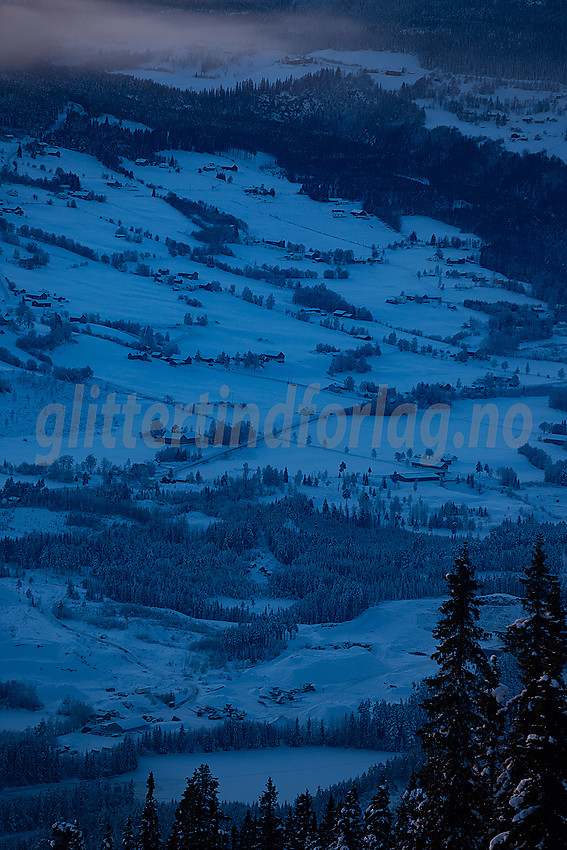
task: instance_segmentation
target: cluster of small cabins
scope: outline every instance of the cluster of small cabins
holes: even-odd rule
[[[161,351],[155,351],[151,352],[145,351],[139,351],[135,352],[129,352],[127,356],[128,360],[131,360],[143,362],[151,362],[155,360],[160,360],[169,363],[169,365],[174,367],[183,366],[188,366],[192,364],[194,358],[190,356],[183,358],[178,355],[166,355]]]
[[[343,208],[339,207],[335,207],[331,209],[331,214],[333,218],[346,218],[346,212]],[[350,213],[353,217],[360,219],[367,219],[368,215],[365,210],[361,209],[357,209],[355,210],[351,210]]]
[[[41,308],[48,308],[52,306],[52,302],[55,301],[62,303],[67,300],[61,296],[50,296],[44,289],[41,293],[33,292],[29,292],[24,288],[18,289],[10,286],[11,291],[15,296],[20,297],[27,306]]]
[[[154,361],[158,361],[166,362],[171,366],[175,367],[182,366],[190,366],[194,362],[198,364],[214,365],[217,359],[204,357],[197,353],[194,358],[189,355],[185,357],[178,355],[166,355],[160,350],[154,351],[143,351],[129,352],[127,356],[129,360],[133,360],[148,363]],[[285,354],[281,351],[277,353],[264,352],[256,356],[260,365],[264,365],[270,362],[281,363],[285,363]],[[245,356],[237,355],[232,356],[226,355],[223,360],[223,364],[226,365],[231,361],[237,366],[241,365],[245,360]]]
[[[442,304],[442,296],[435,296],[424,294],[418,295],[411,295],[401,294],[398,296],[393,296],[386,299],[386,303],[397,305],[398,304],[403,304],[412,302],[416,304],[426,304],[435,303]]]
[[[218,166],[213,163],[209,163],[209,165],[198,168],[198,173],[209,172],[217,172],[217,178],[221,172],[222,173],[230,172],[237,173],[238,171],[238,166],[234,163],[231,165],[222,165]]]
[[[209,286],[206,284],[199,284],[195,287],[190,284],[199,280],[199,274],[197,271],[191,272],[177,272],[172,275],[168,268],[160,268],[153,274],[153,278],[156,282],[170,284],[175,288],[184,287],[190,289],[205,289]]]

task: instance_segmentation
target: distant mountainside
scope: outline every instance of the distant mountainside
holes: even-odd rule
[[[170,8],[205,11],[266,13],[275,12],[303,15],[307,12],[341,16],[365,24],[356,34],[347,29],[343,37],[359,46],[390,47],[417,52],[425,65],[447,67],[456,71],[530,79],[550,79],[567,82],[567,4],[562,0],[273,0],[272,0],[150,0],[154,5]],[[124,0],[129,3],[141,5],[140,0]]]

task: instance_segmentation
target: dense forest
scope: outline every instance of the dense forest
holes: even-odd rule
[[[451,527],[454,537],[443,537],[426,530],[402,528],[396,517],[403,503],[395,496],[387,502],[375,488],[344,473],[343,487],[359,487],[359,498],[345,499],[345,507],[324,502],[320,509],[304,494],[284,483],[287,475],[269,466],[233,479],[224,476],[215,483],[174,493],[133,483],[121,483],[112,477],[101,487],[48,488],[41,480],[35,484],[7,480],[0,498],[19,500],[19,504],[70,512],[76,519],[64,534],[29,534],[0,540],[0,569],[16,576],[43,567],[83,585],[88,599],[171,609],[196,618],[231,621],[237,624],[203,638],[200,646],[217,665],[233,661],[251,663],[278,655],[299,623],[348,621],[380,601],[440,596],[458,535],[468,530],[467,522],[459,522],[459,509],[449,504],[430,518],[429,528]],[[562,562],[567,532],[563,523],[541,526],[528,518],[495,526],[487,536],[469,540],[485,592],[519,593],[524,548],[538,531],[545,531],[550,561],[557,569]],[[221,606],[218,596],[246,599],[267,595],[295,600],[285,611],[257,612],[249,605]],[[274,565],[261,592],[249,573],[261,550],[274,557]],[[220,520],[197,532],[184,523],[186,513],[197,510]],[[93,514],[112,520],[99,526],[83,518]],[[146,505],[150,492],[155,507]],[[270,494],[271,500],[257,501]]]

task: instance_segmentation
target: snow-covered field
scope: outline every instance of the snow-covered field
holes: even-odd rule
[[[333,205],[316,202],[298,192],[267,155],[212,156],[193,152],[174,152],[179,169],[131,165],[136,177],[131,186],[108,187],[114,176],[91,156],[63,150],[58,165],[79,175],[84,189],[106,194],[106,203],[74,199],[76,207],[46,191],[24,186],[2,191],[5,204],[17,202],[24,214],[13,221],[68,236],[96,251],[100,260],[83,260],[65,249],[49,246],[50,264],[30,272],[16,263],[8,250],[0,258],[0,273],[16,291],[46,292],[69,317],[98,312],[103,320],[128,320],[150,325],[178,346],[180,358],[255,353],[284,354],[284,363],[268,362],[258,368],[193,361],[191,366],[174,368],[162,359],[143,362],[128,359],[135,336],[97,323],[77,324],[72,343],[57,348],[50,354],[56,367],[92,367],[99,395],[86,388],[81,410],[85,418],[88,403],[98,407],[99,420],[91,444],[83,438],[68,440],[73,388],[67,387],[62,440],[46,437],[53,420],[39,424],[40,446],[34,425],[50,394],[34,390],[38,402],[16,403],[18,419],[6,415],[0,455],[18,462],[68,453],[80,461],[90,452],[117,462],[150,460],[155,450],[139,436],[148,430],[156,401],[167,401],[171,425],[174,414],[171,404],[227,403],[228,424],[233,420],[233,405],[252,404],[258,408],[260,438],[256,447],[205,450],[200,472],[211,477],[249,465],[280,464],[294,472],[328,470],[332,478],[349,446],[348,470],[364,472],[370,467],[377,480],[399,468],[395,454],[410,447],[420,456],[429,444],[422,411],[407,434],[402,423],[380,423],[364,418],[337,421],[335,416],[303,424],[301,410],[312,410],[317,415],[328,405],[350,406],[366,402],[358,388],[363,380],[407,391],[420,381],[472,386],[489,372],[503,382],[516,372],[527,393],[523,398],[497,400],[496,440],[488,440],[487,418],[475,436],[473,425],[476,401],[456,401],[446,430],[433,447],[456,458],[445,486],[467,502],[477,498],[458,483],[481,462],[492,470],[505,465],[514,466],[523,482],[541,482],[543,474],[517,455],[515,438],[539,440],[539,422],[561,418],[548,409],[545,397],[529,397],[530,386],[561,383],[567,352],[567,337],[554,336],[554,360],[535,359],[535,346],[524,346],[516,356],[457,362],[452,336],[463,331],[470,348],[480,345],[487,316],[464,307],[464,299],[503,300],[543,309],[533,298],[504,290],[499,276],[478,265],[478,239],[424,217],[405,217],[400,235],[375,217],[356,218],[354,204],[341,204],[345,217],[332,216]],[[226,258],[235,271],[263,263],[317,274],[308,284],[323,282],[353,305],[371,310],[373,321],[298,314],[292,290],[169,255],[164,241],[168,236],[195,247],[194,224],[158,196],[170,190],[240,217],[249,225],[244,241],[231,246],[235,257]],[[346,374],[328,375],[332,354],[316,352],[318,344],[345,351],[365,342],[348,332],[355,326],[381,348],[382,356],[368,356],[369,371],[355,377],[351,388],[342,388]],[[141,409],[133,424],[133,442],[125,439],[122,416],[113,419],[112,440],[100,430],[102,404],[110,391],[122,405],[135,392]],[[334,268],[310,259],[309,249],[321,250],[352,250],[356,259],[368,261],[373,249],[381,262],[349,265],[347,279],[324,279],[323,272]],[[122,272],[100,258],[131,249],[151,271],[166,267],[171,275],[198,273],[198,281],[171,286],[163,278],[135,274],[138,262],[129,262]],[[484,481],[493,521],[518,512],[519,502],[501,494],[495,478]],[[529,504],[557,516],[563,510],[539,489],[525,492]],[[40,166],[55,171],[48,159],[22,157],[19,170],[39,177]],[[440,258],[428,241],[458,235],[469,249],[445,247]],[[200,431],[210,423],[210,413],[200,406],[182,423]],[[11,354],[22,357],[14,331],[6,327],[0,341]],[[216,168],[235,165],[231,182],[216,180]],[[422,483],[428,499],[447,498],[447,491]],[[283,240],[306,246],[300,253],[268,243]],[[262,185],[275,196],[251,196],[243,190]],[[18,298],[6,286],[4,305],[14,310]],[[517,402],[525,406],[514,420],[505,417]],[[115,238],[119,222],[133,242]],[[258,303],[241,298],[246,286]],[[282,431],[279,441],[270,439],[273,426]],[[465,256],[464,266],[446,265]],[[219,292],[201,288],[213,281]],[[156,198],[146,183],[160,187]],[[187,312],[193,316],[193,325],[183,322]],[[206,326],[194,321],[205,313]],[[42,308],[31,308],[37,321]],[[201,306],[188,306],[183,297]],[[384,432],[377,446],[377,430]]]

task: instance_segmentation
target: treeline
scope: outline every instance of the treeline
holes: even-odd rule
[[[23,225],[17,228],[17,234],[24,238],[32,238],[44,243],[61,248],[93,261],[98,261],[98,255],[92,248],[81,244],[69,237],[47,232],[40,228]]]
[[[539,448],[526,443],[518,449],[519,453],[525,456],[532,465],[544,471],[544,478],[545,482],[555,484],[562,486],[567,486],[567,460],[562,460],[554,461],[548,453]]]
[[[139,757],[152,754],[214,752],[274,748],[282,746],[291,747],[323,746],[328,747],[379,750],[391,752],[409,751],[417,745],[417,730],[421,725],[423,718],[419,697],[416,692],[408,700],[391,703],[384,700],[371,703],[369,699],[361,701],[356,713],[347,713],[342,717],[327,721],[308,718],[302,722],[298,720],[284,724],[276,724],[250,719],[230,719],[211,727],[188,729],[182,725],[176,730],[164,730],[158,725],[140,735],[135,746]]]
[[[551,387],[549,393],[549,403],[550,407],[564,411],[567,410],[567,387],[563,387]]]
[[[371,371],[372,368],[368,362],[366,357],[373,356],[378,356],[382,353],[377,343],[367,343],[354,349],[350,349],[333,355],[329,371],[330,376],[338,373],[347,372],[363,373]]]
[[[0,681],[0,708],[15,709],[24,709],[32,711],[39,710],[43,705],[38,696],[35,686],[16,680],[8,680],[6,681]]]
[[[192,236],[208,244],[218,245],[227,242],[239,242],[239,232],[248,230],[246,223],[232,215],[219,211],[217,207],[200,202],[180,197],[170,192],[164,197],[165,201],[199,226],[200,230]]]
[[[57,735],[72,731],[74,724],[61,722],[55,724],[43,721],[36,727],[27,729],[23,732],[0,731],[0,789],[29,786],[47,783],[58,783],[65,779],[90,779],[120,775],[135,769],[137,765],[137,759],[133,741],[129,738],[101,751],[88,751],[84,754],[60,752],[56,739]]]
[[[14,224],[0,217],[0,238],[9,244],[17,245],[21,245],[20,238],[25,239],[34,239],[45,244],[53,245],[93,261],[98,261],[98,256],[94,250],[89,247],[84,245],[69,237],[47,232],[40,228],[23,225],[16,228]],[[36,245],[31,248],[26,246],[27,250],[33,253],[37,251]]]
[[[101,822],[106,823],[109,818],[116,818],[131,812],[137,817],[139,808],[135,796],[133,782],[118,781],[114,783],[99,780],[76,783],[71,788],[61,787],[26,795],[22,793],[0,800],[0,846],[5,850],[22,850],[49,836],[49,827],[55,822],[62,819],[73,821],[79,818],[83,827],[88,834],[98,840],[102,838]],[[30,844],[21,836],[25,833],[33,833],[33,838]]]
[[[56,193],[60,191],[62,186],[69,186],[71,191],[76,191],[81,189],[81,184],[79,176],[73,172],[66,172],[59,166],[52,177],[33,178],[26,174],[11,170],[5,165],[0,172],[0,182],[18,185],[24,185]],[[45,165],[41,168],[45,171]]]

